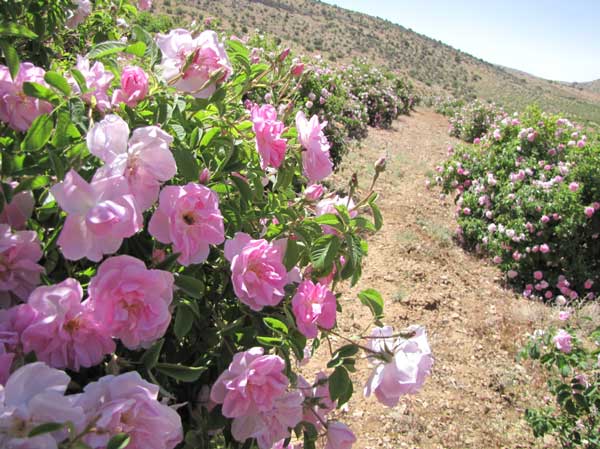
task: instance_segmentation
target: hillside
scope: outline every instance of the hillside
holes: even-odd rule
[[[598,79],[593,81],[581,83],[571,83],[571,86],[580,90],[585,90],[593,92],[600,94],[600,79]]]
[[[597,82],[591,87],[572,86],[550,81],[496,66],[391,22],[313,0],[195,0],[189,3],[173,0],[158,0],[158,9],[180,21],[212,17],[220,20],[224,28],[241,35],[259,30],[273,35],[300,51],[321,55],[327,60],[339,63],[349,62],[358,57],[363,57],[409,76],[428,94],[452,94],[458,96],[477,97],[498,102],[510,110],[520,109],[531,103],[536,103],[546,110],[563,112],[600,123],[600,93]]]

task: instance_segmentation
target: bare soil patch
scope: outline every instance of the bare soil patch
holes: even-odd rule
[[[366,399],[357,391],[341,419],[351,425],[359,439],[355,447],[362,449],[385,448],[516,448],[547,447],[535,442],[523,415],[524,408],[543,393],[543,380],[531,376],[515,359],[525,334],[549,319],[552,312],[548,307],[528,301],[502,286],[502,273],[487,261],[464,251],[453,240],[455,224],[453,198],[441,199],[438,191],[425,189],[427,173],[445,158],[448,146],[459,142],[447,135],[447,119],[427,109],[421,109],[395,122],[393,130],[372,130],[361,148],[350,154],[335,177],[334,185],[345,186],[352,173],[357,172],[360,188],[368,189],[373,172],[373,162],[382,155],[388,154],[388,166],[377,185],[384,222],[381,232],[369,238],[369,252],[363,276],[358,285],[344,291],[341,300],[344,313],[339,324],[345,335],[360,332],[370,320],[369,311],[355,298],[358,291],[370,287],[378,288],[386,302],[385,323],[398,329],[414,323],[426,326],[435,359],[434,369],[421,394],[404,399],[397,408],[384,408],[374,398]],[[356,387],[360,388],[371,372],[367,362],[362,360],[354,377]],[[315,358],[322,361],[329,355],[324,343]]]

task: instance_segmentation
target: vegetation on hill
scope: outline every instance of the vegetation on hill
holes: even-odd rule
[[[170,0],[159,0],[159,9],[179,20],[201,20],[209,17],[220,20],[224,28],[241,35],[259,30],[276,36],[298,50],[320,54],[328,61],[347,63],[358,57],[364,57],[375,63],[410,76],[424,91],[436,94],[445,93],[469,99],[476,97],[503,105],[506,110],[520,110],[532,103],[536,103],[545,110],[553,112],[564,112],[581,120],[600,122],[600,92],[596,89],[582,89],[561,83],[549,81],[496,66],[389,21],[354,12],[313,0],[224,0],[217,2],[210,0],[197,0],[187,3]]]

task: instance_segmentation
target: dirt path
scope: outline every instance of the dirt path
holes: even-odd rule
[[[400,329],[409,324],[426,325],[435,359],[434,371],[421,394],[403,400],[395,409],[383,408],[374,398],[366,399],[357,391],[343,419],[353,427],[359,438],[357,449],[392,448],[471,448],[482,449],[535,447],[530,431],[522,416],[527,399],[522,390],[531,381],[524,369],[514,361],[524,333],[544,318],[544,308],[524,300],[501,287],[501,273],[487,262],[463,251],[451,240],[455,226],[452,200],[440,200],[439,192],[425,189],[426,174],[445,158],[448,145],[459,142],[447,135],[447,119],[423,108],[408,117],[402,117],[390,131],[372,130],[363,147],[349,155],[335,180],[344,185],[353,171],[357,171],[361,188],[367,188],[373,173],[372,162],[385,153],[389,155],[387,169],[377,187],[385,223],[381,232],[369,239],[369,254],[361,281],[354,289],[345,292],[341,300],[344,311],[341,329],[349,335],[369,321],[369,311],[356,300],[356,293],[367,287],[376,287],[387,301],[385,323]],[[371,371],[364,361],[354,376],[356,388],[360,388]]]

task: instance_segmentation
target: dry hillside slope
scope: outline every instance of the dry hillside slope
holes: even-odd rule
[[[259,30],[277,36],[284,42],[304,52],[321,54],[327,59],[334,62],[349,62],[356,57],[365,58],[374,63],[383,65],[409,76],[430,93],[451,94],[459,96],[474,96],[499,102],[511,110],[522,109],[526,104],[537,103],[545,110],[563,112],[600,123],[600,93],[597,87],[579,89],[568,84],[553,82],[496,66],[471,56],[442,43],[385,20],[354,12],[313,0],[195,0],[191,2],[172,0],[158,0],[158,9],[171,15],[177,20],[189,20],[210,17],[219,19],[225,29],[241,35]]]

